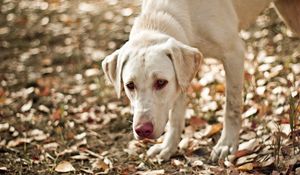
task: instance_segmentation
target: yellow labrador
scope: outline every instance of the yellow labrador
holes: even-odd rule
[[[147,155],[152,156],[157,156],[162,159],[168,160],[176,151],[184,124],[184,115],[186,107],[185,92],[187,88],[199,69],[203,57],[213,57],[219,59],[223,64],[226,75],[226,100],[224,128],[217,144],[213,149],[211,156],[214,161],[236,151],[238,144],[241,121],[240,119],[242,106],[243,73],[244,55],[245,50],[243,41],[239,38],[239,30],[248,27],[265,8],[273,1],[271,0],[149,0],[143,0],[141,13],[135,21],[128,42],[122,47],[103,60],[102,67],[107,77],[114,86],[119,97],[123,89],[130,100],[133,110],[133,127],[134,135],[137,139],[150,138],[158,138],[164,131],[167,122],[169,122],[169,128],[165,134],[163,143],[155,145],[148,150]],[[279,0],[274,3],[286,22],[296,33],[300,35],[300,0]]]

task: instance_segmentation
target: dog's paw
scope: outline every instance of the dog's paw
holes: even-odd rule
[[[230,154],[232,154],[237,151],[238,145],[238,136],[236,137],[221,137],[217,144],[214,147],[211,153],[211,159],[214,163],[215,162],[218,160],[223,159]]]
[[[165,160],[169,160],[172,155],[176,152],[177,148],[177,146],[161,144],[156,144],[158,145],[154,145],[147,151],[147,155],[148,157],[152,157],[156,156],[159,159]]]

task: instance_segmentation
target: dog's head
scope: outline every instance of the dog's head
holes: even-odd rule
[[[130,100],[133,110],[133,127],[134,135],[137,139],[148,138],[157,138],[162,135],[166,124],[168,120],[169,112],[172,108],[177,98],[182,92],[186,90],[194,76],[198,72],[202,58],[202,56],[198,49],[188,46],[172,38],[164,36],[154,36],[154,39],[148,36],[144,38],[137,38],[129,40],[123,47],[106,57],[102,63],[103,70],[110,81],[114,86],[119,98],[123,89]]]

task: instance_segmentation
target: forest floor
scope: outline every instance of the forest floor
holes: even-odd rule
[[[59,0],[1,0],[0,6],[0,174],[171,174],[300,174],[300,124],[299,120],[300,74],[300,40],[291,36],[290,32],[276,14],[273,8],[266,9],[250,29],[240,33],[246,44],[247,50],[245,68],[244,103],[240,144],[238,152],[224,160],[214,164],[209,161],[210,152],[220,135],[224,101],[224,72],[220,63],[213,59],[206,59],[198,76],[193,82],[188,92],[190,101],[186,116],[186,123],[179,150],[170,161],[158,162],[145,156],[146,150],[156,142],[135,141],[132,134],[130,106],[125,96],[117,100],[112,86],[105,80],[100,66],[102,59],[126,42],[134,19],[138,14],[140,1],[94,0],[75,1]]]

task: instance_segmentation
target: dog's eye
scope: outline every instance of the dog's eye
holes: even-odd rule
[[[156,80],[156,81],[154,85],[154,88],[157,90],[159,90],[163,88],[167,85],[168,81],[167,80],[160,79]]]
[[[135,89],[135,86],[133,82],[130,82],[126,84],[126,86],[130,91],[131,89],[131,91]]]

